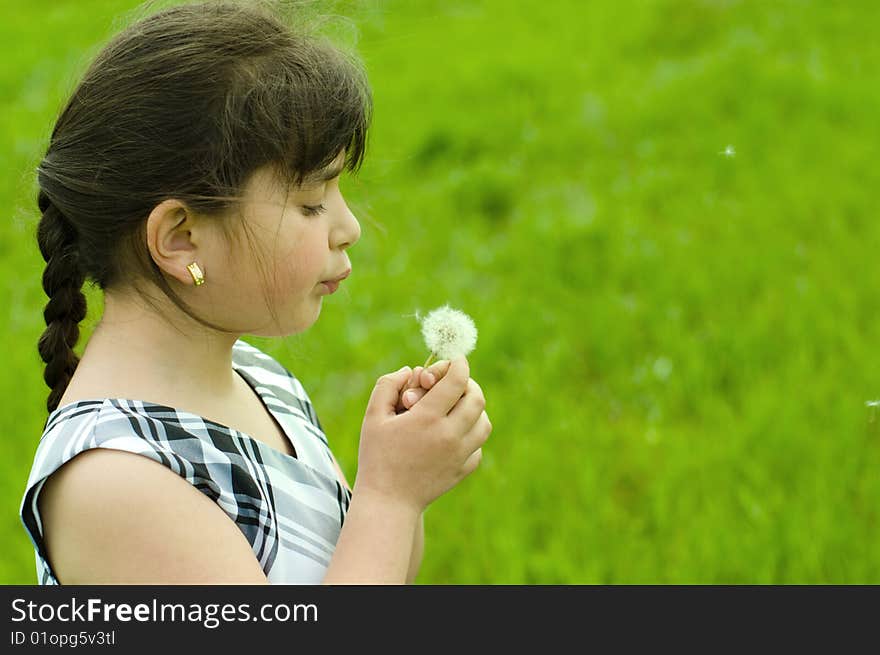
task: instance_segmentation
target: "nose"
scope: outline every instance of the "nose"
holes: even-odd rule
[[[340,216],[338,224],[331,233],[331,247],[343,250],[352,246],[359,240],[361,234],[361,230],[359,222],[349,208],[344,199],[342,199]]]

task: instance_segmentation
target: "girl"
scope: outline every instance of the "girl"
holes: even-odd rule
[[[357,481],[350,489],[331,451],[311,403],[300,382],[276,360],[239,338],[242,334],[285,336],[306,330],[318,317],[323,297],[334,292],[351,271],[347,250],[359,240],[360,228],[339,191],[340,173],[357,171],[363,159],[371,104],[369,88],[359,65],[318,38],[292,29],[266,6],[208,2],[167,9],[139,21],[114,38],[95,59],[59,117],[38,170],[39,246],[45,261],[46,329],[38,343],[49,388],[48,416],[21,505],[21,518],[34,544],[39,584],[401,583],[413,580],[421,560],[424,508],[474,470],[491,429],[481,388],[470,378],[466,358],[412,371],[407,367],[379,378],[367,405],[360,438]],[[88,277],[104,292],[104,312],[80,360],[73,351],[87,307],[80,287]]]

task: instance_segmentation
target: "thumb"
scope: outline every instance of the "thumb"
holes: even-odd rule
[[[409,380],[412,372],[410,366],[405,366],[395,372],[384,375],[378,379],[368,402],[366,414],[377,416],[395,416],[401,392]]]

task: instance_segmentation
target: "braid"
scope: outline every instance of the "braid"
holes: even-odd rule
[[[85,318],[87,306],[85,297],[82,291],[85,275],[80,266],[76,230],[52,202],[42,189],[38,195],[38,204],[42,214],[37,231],[38,244],[42,255],[47,263],[42,279],[43,288],[49,300],[44,309],[44,317],[47,327],[39,339],[38,350],[46,366],[43,378],[51,390],[47,402],[47,408],[50,413],[56,409],[80,359],[73,350],[79,338],[79,323]]]

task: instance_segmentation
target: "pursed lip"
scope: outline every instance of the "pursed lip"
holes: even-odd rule
[[[352,269],[350,268],[344,272],[340,275],[336,277],[331,279],[325,280],[322,282],[329,282],[338,283],[347,278],[351,273]]]

